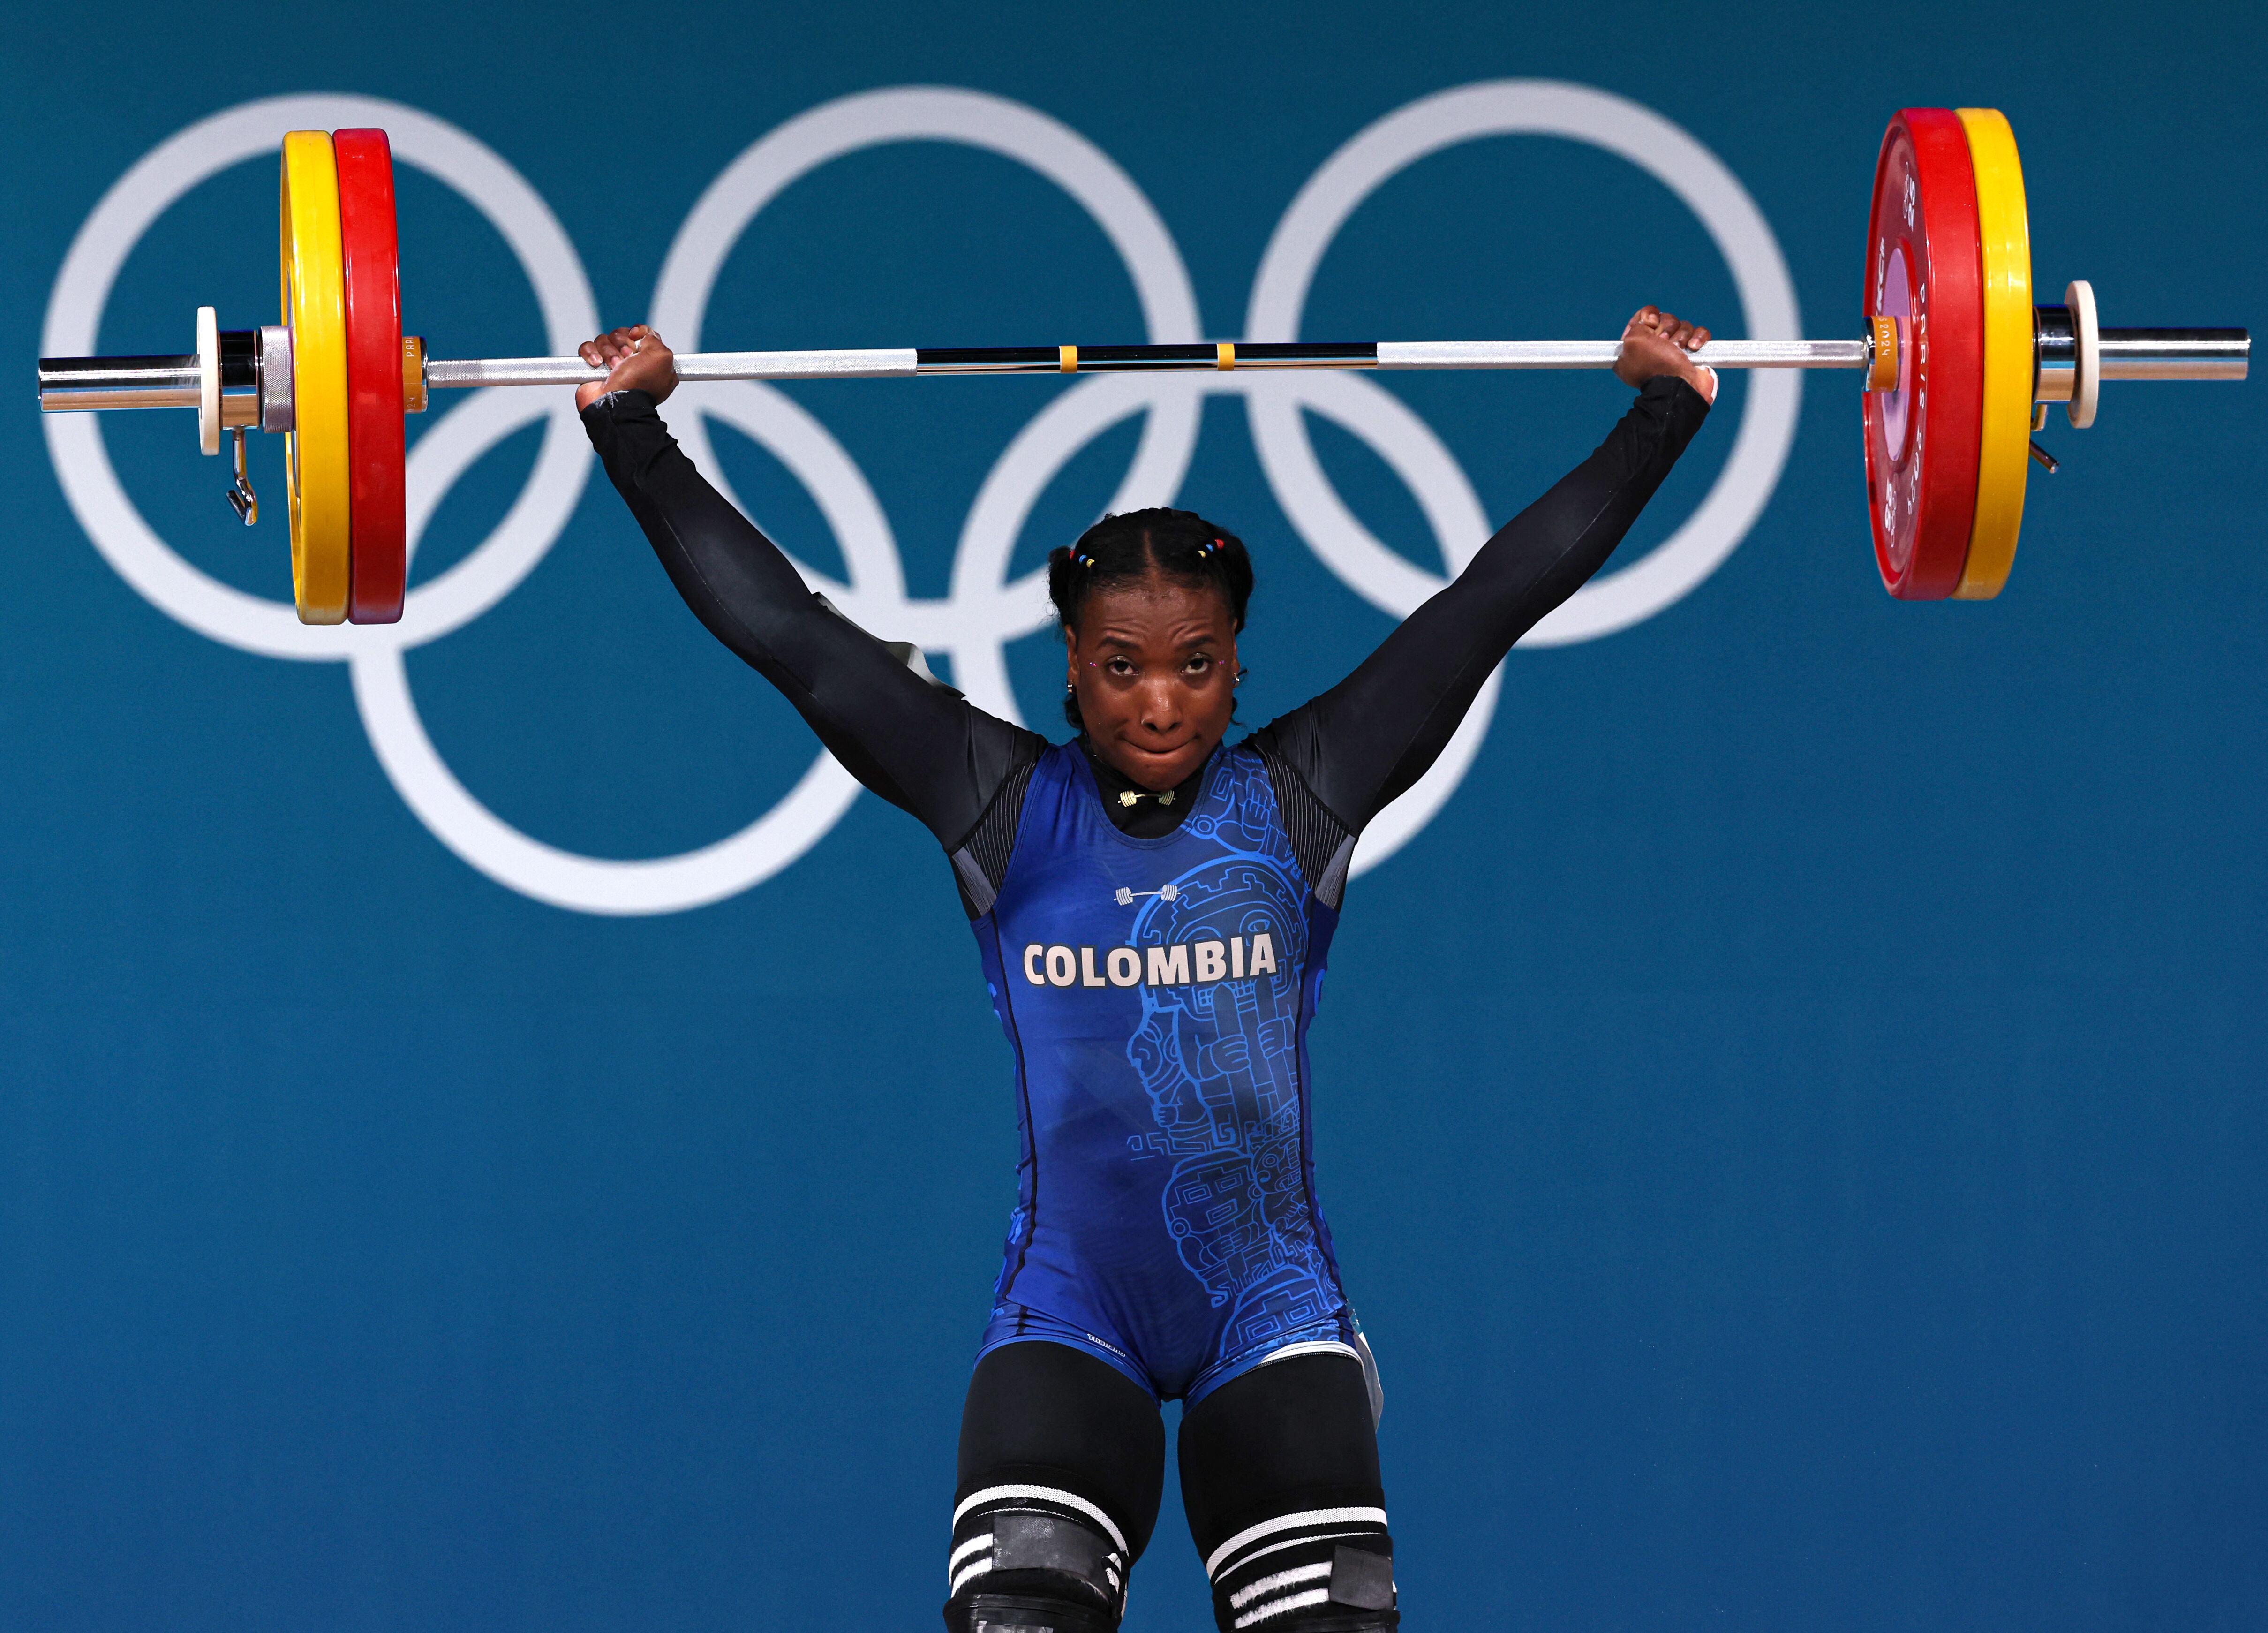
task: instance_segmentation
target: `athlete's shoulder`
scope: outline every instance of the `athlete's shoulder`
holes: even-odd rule
[[[1084,755],[1077,738],[1058,743],[1042,738],[1033,762],[1033,776],[1035,780],[1060,783],[1071,780]]]
[[[1237,747],[1239,754],[1249,756],[1255,780],[1264,788],[1273,816],[1301,871],[1324,905],[1336,910],[1339,905],[1356,830],[1338,818],[1315,795],[1308,775],[1314,746],[1312,704],[1266,725],[1246,737]]]
[[[1234,745],[1223,744],[1213,758],[1208,781],[1211,787],[1235,798],[1263,797],[1273,802],[1265,757],[1248,737]]]

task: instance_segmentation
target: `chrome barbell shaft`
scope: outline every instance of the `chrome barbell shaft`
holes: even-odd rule
[[[675,369],[681,381],[843,379],[912,376],[920,372],[914,350],[860,350],[687,353],[676,356]],[[426,384],[431,388],[464,388],[511,386],[577,386],[606,379],[608,371],[590,366],[576,358],[526,358],[472,360],[428,359],[425,371]]]
[[[1620,352],[1617,341],[1513,341],[1509,342],[1236,343],[958,349],[886,349],[685,353],[674,358],[680,379],[693,381],[888,378],[939,374],[1302,370],[1550,370],[1610,368]],[[197,358],[190,356],[42,358],[38,366],[40,407],[48,411],[198,406]],[[2100,332],[2103,380],[2243,380],[2249,368],[2249,335],[2244,329],[2102,329]],[[1861,340],[1712,340],[1694,355],[1703,365],[1730,369],[1865,369],[1872,360],[1871,342]],[[576,357],[426,361],[425,381],[432,388],[584,385],[607,377]]]
[[[1159,344],[970,349],[893,349],[684,353],[674,358],[680,380],[703,381],[907,377],[935,374],[1369,369],[1384,370],[1549,370],[1612,368],[1620,353],[1618,341],[1514,341]],[[2105,380],[2244,380],[2249,369],[2249,332],[2235,329],[2102,329],[2100,335]],[[1873,361],[1870,341],[1712,340],[1694,354],[1697,361],[1718,369],[1864,369]],[[426,382],[436,388],[518,385],[580,385],[602,380],[606,373],[571,358],[428,361]]]
[[[939,374],[1372,369],[1391,370],[1602,369],[1612,367],[1620,351],[1617,341],[1319,343],[1204,343],[1183,344],[682,353],[675,358],[676,372],[683,381],[772,380],[902,377]],[[1712,341],[1696,354],[1698,362],[1722,368],[1864,368],[1872,355],[1867,341]],[[522,385],[581,385],[606,377],[578,358],[431,360],[426,366],[426,383],[436,389]]]

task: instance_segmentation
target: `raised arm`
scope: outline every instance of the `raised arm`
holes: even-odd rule
[[[1359,832],[1378,811],[1422,776],[1447,745],[1488,676],[1522,635],[1602,567],[1705,418],[1716,388],[1714,376],[1686,355],[1708,339],[1707,332],[1646,307],[1626,329],[1617,374],[1640,388],[1638,400],[1594,454],[1493,536],[1456,580],[1416,610],[1345,681],[1255,734],[1255,746],[1287,765],[1347,837]]]
[[[582,348],[585,360],[611,369],[607,381],[578,390],[584,425],[608,473],[683,599],[713,635],[779,689],[839,761],[866,787],[919,818],[949,852],[961,844],[1005,782],[1046,746],[1044,739],[985,713],[912,667],[918,654],[889,645],[848,620],[807,588],[784,554],[705,480],[663,425],[656,409],[676,384],[669,351],[650,329],[615,330]]]

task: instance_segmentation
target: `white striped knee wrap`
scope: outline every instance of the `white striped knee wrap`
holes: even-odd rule
[[[1214,1592],[1216,1619],[1223,1633],[1297,1633],[1308,1629],[1391,1628],[1397,1624],[1390,1542],[1385,1510],[1370,1506],[1305,1510],[1248,1527],[1213,1549],[1206,1563]]]
[[[1043,1592],[1067,1600],[1116,1621],[1123,1612],[1129,1553],[1123,1532],[1101,1507],[1071,1492],[1038,1485],[1004,1485],[976,1491],[956,1506],[948,1566],[950,1600],[983,1593]]]

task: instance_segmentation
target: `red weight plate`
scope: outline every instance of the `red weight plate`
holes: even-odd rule
[[[364,624],[395,622],[401,617],[406,585],[405,443],[396,217],[389,142],[383,129],[345,129],[335,133],[344,270],[352,531],[350,621]]]
[[[1873,203],[1864,310],[1895,319],[1899,334],[1899,381],[1891,390],[1865,392],[1863,413],[1871,522],[1880,573],[1890,595],[1905,600],[1949,597],[1960,582],[1976,510],[1982,428],[1984,304],[1977,196],[1969,146],[1961,120],[1948,109],[1905,109],[1891,122],[1881,149]]]

